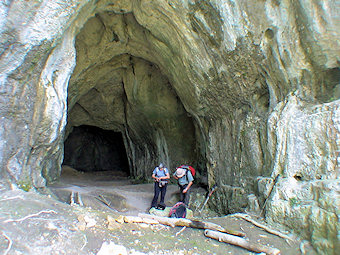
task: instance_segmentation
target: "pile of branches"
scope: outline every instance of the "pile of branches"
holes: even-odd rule
[[[196,220],[192,220],[184,218],[172,218],[153,215],[149,214],[139,213],[138,216],[121,216],[115,221],[122,223],[136,223],[157,224],[161,224],[173,227],[179,226],[183,228],[175,235],[179,234],[187,228],[187,227],[200,229],[204,229],[205,236],[223,242],[241,247],[253,252],[260,253],[264,253],[270,255],[280,255],[280,249],[273,248],[256,243],[252,243],[245,238],[246,234],[243,232],[228,229],[217,224],[205,221]],[[252,220],[250,216],[245,214],[234,214],[233,217],[238,217],[243,219],[263,229],[272,234],[277,235],[290,241],[290,237],[279,232],[271,229],[264,225]]]

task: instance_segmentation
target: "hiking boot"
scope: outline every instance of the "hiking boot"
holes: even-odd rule
[[[156,209],[161,210],[165,210],[166,206],[164,205],[159,204],[156,208]]]

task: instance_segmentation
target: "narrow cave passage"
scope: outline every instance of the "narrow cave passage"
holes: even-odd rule
[[[119,174],[129,174],[129,169],[127,157],[121,133],[103,129],[93,126],[83,125],[78,127],[74,127],[73,130],[65,141],[64,152],[64,160],[63,164],[71,167],[80,171],[87,172],[110,171]]]

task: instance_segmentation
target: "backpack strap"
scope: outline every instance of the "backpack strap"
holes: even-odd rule
[[[186,179],[189,185],[188,175],[188,171],[191,171],[189,170],[186,168],[185,167],[186,171],[186,175],[185,173]]]
[[[159,176],[158,174],[161,170],[160,171],[159,167],[157,167],[156,172],[156,177],[163,177],[163,176]],[[168,180],[166,179],[162,181],[166,181],[164,182],[168,183]],[[166,176],[166,172],[164,169],[164,173],[165,175],[164,176]]]
[[[181,165],[180,168],[185,169],[186,172],[185,173],[186,179],[189,184],[188,176],[188,173],[189,169],[187,165]]]
[[[160,171],[162,171],[158,168],[160,167],[157,167],[156,174],[157,177],[161,177],[159,174]],[[165,171],[164,172],[165,174]]]

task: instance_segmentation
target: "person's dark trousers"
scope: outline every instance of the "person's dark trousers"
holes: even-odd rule
[[[183,190],[189,185],[187,184],[182,186],[180,185],[179,184],[180,190],[180,201],[184,203],[187,206],[189,206],[190,194],[190,187],[185,194],[184,192],[183,194]]]
[[[165,198],[167,188],[167,184],[164,185],[166,186],[160,187],[158,182],[155,182],[154,187],[154,196],[151,205],[151,207],[155,207],[157,206],[158,196],[159,198],[159,193],[161,193],[160,204],[164,206],[165,206],[164,200]]]

